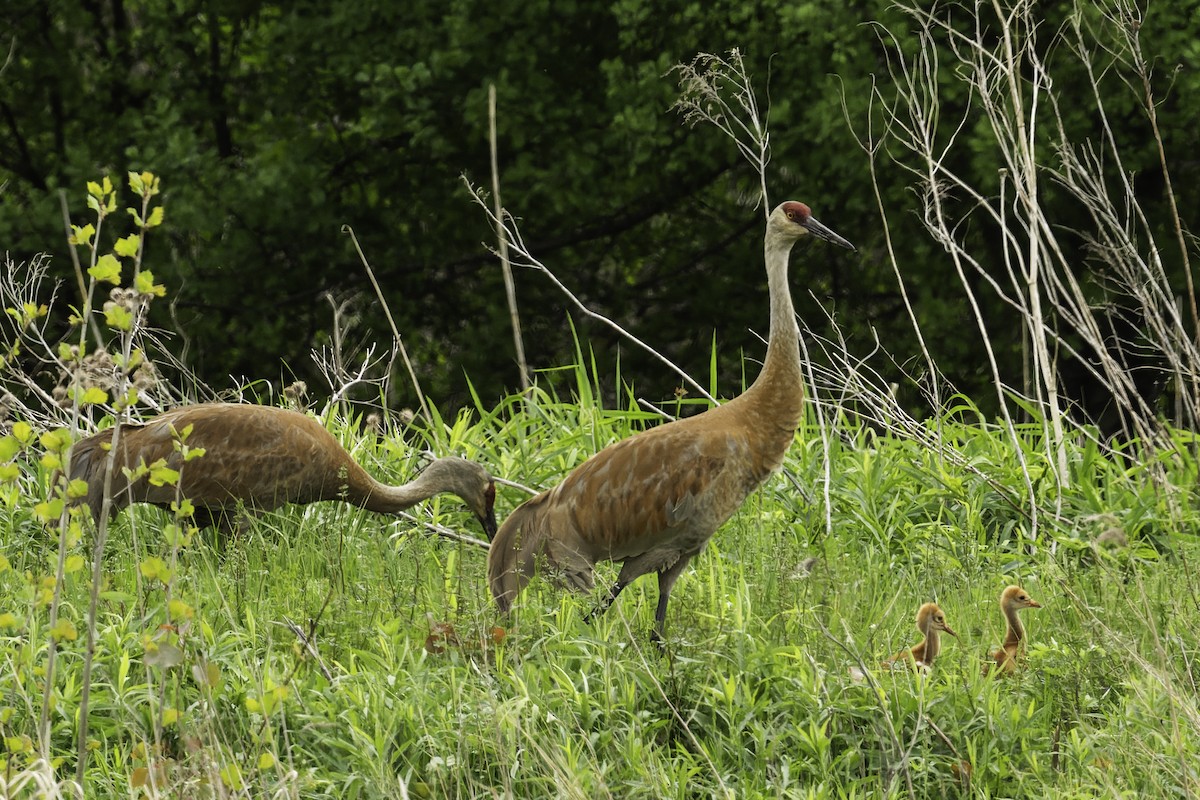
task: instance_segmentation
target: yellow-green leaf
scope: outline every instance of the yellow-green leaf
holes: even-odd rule
[[[145,189],[144,183],[140,174],[132,171],[128,172],[128,180],[130,188],[134,193],[140,196],[144,193]]]
[[[72,554],[65,559],[64,564],[64,571],[69,574],[79,571],[85,564],[85,560],[83,556],[79,554]]]
[[[24,445],[28,445],[33,439],[33,431],[31,426],[27,422],[19,421],[13,424],[11,431],[11,435]]]
[[[266,770],[272,768],[277,762],[275,756],[269,752],[263,752],[258,759],[258,768],[261,770]]]
[[[70,619],[64,618],[60,618],[50,632],[53,637],[59,641],[73,641],[77,639],[78,635],[77,630],[74,624]]]
[[[241,791],[244,787],[244,783],[240,769],[236,764],[231,763],[222,768],[219,772],[222,783],[229,789],[235,791]]]
[[[131,312],[121,306],[112,303],[105,308],[106,323],[111,329],[121,331],[129,331],[132,327],[132,316]]]
[[[146,228],[151,228],[156,227],[162,224],[164,217],[164,206],[158,206],[152,210],[146,224]]]
[[[0,613],[0,629],[14,629],[20,627],[21,622],[12,612]]]
[[[66,494],[69,499],[74,499],[86,497],[88,490],[88,484],[86,480],[80,479],[73,479],[68,484]]]
[[[140,246],[141,237],[137,234],[131,234],[118,240],[114,245],[114,252],[121,257],[132,257],[136,255]]]
[[[34,508],[34,515],[42,522],[48,524],[56,523],[61,515],[64,505],[62,499],[54,499],[36,504]]]
[[[168,611],[169,615],[172,620],[187,620],[193,618],[194,614],[194,609],[184,601],[176,599],[172,599],[168,605]]]
[[[168,582],[170,578],[170,570],[164,561],[159,556],[151,556],[142,561],[139,565],[139,569],[144,578],[152,579],[157,579],[164,583]]]
[[[119,260],[111,254],[105,254],[98,259],[96,265],[88,269],[88,274],[97,280],[111,283],[115,285],[120,283],[121,275],[121,264]]]
[[[108,400],[107,392],[98,387],[93,386],[87,388],[80,399],[82,405],[105,404]]]
[[[94,225],[88,224],[83,226],[71,225],[72,233],[69,239],[69,244],[74,245],[90,245],[92,237],[95,233]]]
[[[135,283],[135,288],[139,293],[161,297],[166,294],[165,286],[154,283],[154,275],[148,270],[142,270],[137,276]]]
[[[40,445],[46,450],[56,452],[63,452],[71,443],[71,439],[69,430],[65,428],[56,428],[42,433],[39,438]],[[16,435],[16,428],[14,425],[14,435]]]
[[[174,725],[177,721],[179,717],[179,711],[174,708],[164,708],[162,714],[162,725],[167,726]]]
[[[102,197],[104,193],[100,183],[93,181],[87,181],[86,186],[88,194],[94,197]]]
[[[149,479],[150,483],[155,486],[169,485],[174,486],[178,483],[180,472],[165,466],[157,466],[151,468]]]
[[[12,434],[0,437],[0,461],[7,462],[14,458],[21,449],[21,444]]]

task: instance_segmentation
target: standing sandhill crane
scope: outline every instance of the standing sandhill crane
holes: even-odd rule
[[[770,303],[769,343],[762,371],[752,386],[736,399],[695,416],[670,422],[610,445],[581,464],[558,485],[526,501],[503,523],[490,548],[488,570],[491,590],[501,611],[507,612],[532,575],[537,560],[543,556],[571,588],[587,591],[593,587],[593,565],[602,559],[623,562],[616,584],[592,614],[602,613],[635,578],[654,571],[658,574],[659,596],[652,639],[661,642],[671,588],[691,558],[701,551],[718,527],[731,517],[748,495],[780,467],[802,417],[803,390],[799,338],[787,277],[789,254],[795,242],[808,234],[853,250],[853,245],[817,221],[806,204],[790,201],[776,207],[768,219],[765,238],[765,255]]]
[[[1025,644],[1025,630],[1018,613],[1023,608],[1041,608],[1040,604],[1031,597],[1020,586],[1010,585],[1004,589],[1000,597],[1000,605],[1006,621],[1006,634],[1002,646],[991,654],[991,662],[985,663],[985,674],[994,666],[998,674],[1007,675],[1015,672],[1018,665],[1018,658],[1023,655]]]
[[[378,513],[397,513],[443,491],[461,497],[481,523],[490,540],[496,532],[494,509],[495,488],[491,476],[477,463],[454,457],[436,459],[412,482],[399,486],[386,485],[371,477],[318,421],[304,414],[275,407],[228,403],[188,405],[121,429],[112,477],[112,515],[134,502],[147,503],[166,508],[180,496],[190,499],[196,509],[193,521],[198,527],[217,526],[227,533],[239,505],[251,511],[270,511],[284,504],[340,500]],[[70,451],[70,476],[88,481],[88,493],[80,502],[89,506],[96,520],[102,511],[105,460],[112,443],[112,428],[78,441]],[[152,464],[161,459],[180,474],[179,486],[153,486],[145,475],[130,483],[122,469]],[[205,449],[204,456],[184,462],[174,443],[188,426],[187,447]]]
[[[917,612],[916,626],[923,636],[923,640],[912,648],[901,651],[884,662],[884,666],[909,665],[919,668],[931,667],[936,657],[940,652],[940,632],[945,632],[957,638],[956,632],[949,626],[944,613],[937,604],[930,602],[922,605]]]

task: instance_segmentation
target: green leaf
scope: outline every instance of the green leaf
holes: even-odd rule
[[[56,428],[42,433],[39,437],[39,443],[46,450],[57,452],[63,452],[71,443],[70,432],[65,428]],[[14,435],[16,435],[16,428],[14,425]]]
[[[90,245],[92,238],[95,233],[95,227],[89,223],[89,224],[82,226],[71,225],[72,233],[69,239],[69,244],[74,245]]]
[[[65,559],[64,564],[64,572],[70,574],[79,571],[85,564],[85,560],[83,556],[79,554],[72,554]]]
[[[118,240],[114,246],[114,251],[118,256],[125,257],[131,257],[136,256],[140,245],[141,237],[137,234],[131,234]]]
[[[19,467],[13,462],[8,464],[0,465],[0,483],[10,483],[14,481],[19,477],[20,473]]]
[[[38,503],[34,507],[34,514],[42,523],[49,524],[57,523],[62,513],[64,506],[63,499],[55,499]]]
[[[15,436],[10,434],[0,437],[0,461],[7,462],[14,458],[20,451],[22,446]]]
[[[144,270],[139,273],[135,281],[135,288],[139,293],[161,297],[165,295],[166,291],[165,287],[154,283],[154,275],[148,270]]]
[[[102,404],[108,402],[108,395],[104,390],[93,386],[86,389],[80,399],[81,405],[87,405]]]
[[[140,174],[130,171],[128,174],[128,179],[129,185],[132,191],[139,196],[143,195],[145,190],[145,186]]]
[[[173,486],[177,485],[180,473],[175,470],[165,466],[151,467],[149,479],[150,483],[155,486],[169,485]]]
[[[111,304],[105,310],[106,323],[111,329],[119,331],[129,331],[132,327],[132,313],[123,307],[115,304]]]
[[[11,435],[24,445],[31,443],[33,439],[33,433],[32,428],[27,422],[19,421],[12,426]]]
[[[97,264],[88,270],[88,274],[95,279],[99,281],[112,283],[116,285],[120,283],[121,275],[121,264],[119,260],[111,254],[106,254],[97,259]]]
[[[164,217],[164,206],[158,206],[152,210],[146,224],[146,228],[151,228],[156,227],[162,224]]]
[[[69,619],[61,617],[50,631],[50,633],[57,641],[73,641],[77,639],[78,633],[75,624]]]
[[[100,184],[94,181],[88,181],[86,185],[87,192],[92,197],[98,198],[103,196],[104,192]]]

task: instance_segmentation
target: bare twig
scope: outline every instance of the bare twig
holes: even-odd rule
[[[519,371],[520,384],[523,392],[531,385],[525,355],[519,315],[511,266],[508,256],[508,246],[506,233],[503,226],[499,226],[496,231],[498,240],[497,254],[500,260],[513,334],[515,353]],[[497,147],[496,116],[496,93],[494,84],[489,84],[488,100],[489,120],[489,135],[493,200],[495,217],[502,218],[502,212]]]
[[[372,269],[362,249],[352,228],[348,225],[343,225],[342,231],[349,236],[362,263],[379,300],[393,335],[394,346],[398,349],[411,379],[424,417],[430,426],[434,425],[434,419],[430,411],[406,348]]]

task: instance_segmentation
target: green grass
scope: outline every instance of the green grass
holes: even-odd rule
[[[487,594],[482,551],[435,538],[413,526],[332,503],[268,515],[220,553],[203,539],[180,551],[170,593],[193,611],[165,629],[165,584],[138,569],[149,556],[171,557],[160,533],[168,517],[150,508],[123,513],[109,536],[91,699],[86,797],[146,796],[343,797],[1000,797],[1195,796],[1200,790],[1200,712],[1195,688],[1200,624],[1194,442],[1180,432],[1176,452],[1139,467],[1134,448],[1119,458],[1082,439],[1071,444],[1072,481],[1054,521],[1055,488],[1034,480],[1042,516],[1037,541],[1030,541],[1027,488],[1010,438],[967,413],[943,421],[945,453],[839,422],[826,448],[810,420],[785,463],[811,502],[780,476],[751,498],[677,583],[668,618],[665,656],[648,645],[657,585],[641,580],[591,626],[581,619],[594,602],[535,579],[508,620],[497,615]],[[46,765],[37,731],[49,638],[46,590],[52,590],[58,536],[33,515],[46,475],[32,461],[0,512],[7,569],[0,573],[0,671],[1,778],[31,781],[11,797],[60,792],[73,777],[90,569],[67,573],[60,612],[81,634],[59,645]],[[331,425],[374,475],[402,480],[416,469],[413,453],[431,441],[487,463],[496,474],[537,487],[550,486],[595,450],[649,423],[629,396],[624,409],[606,409],[582,389],[577,402],[540,392],[451,420],[410,443],[363,440],[337,419]],[[980,665],[1004,633],[995,598],[1010,582],[1020,582],[1046,607],[1025,612],[1031,643],[1025,669],[1012,680],[984,678]],[[928,676],[880,670],[878,661],[915,641],[914,610],[930,598],[939,601],[957,632]],[[421,508],[421,516],[479,535],[477,525],[452,497]],[[1096,553],[1090,541],[1114,521],[1128,534],[1130,547]],[[284,618],[310,629],[331,681],[302,650]],[[1043,466],[1037,425],[1020,435],[1032,472]],[[453,624],[458,643],[427,648],[432,622]],[[502,487],[501,517],[524,497]],[[809,575],[796,574],[799,562],[820,558]],[[603,564],[597,584],[606,585],[616,570]],[[852,667],[867,668],[868,682],[852,678]],[[826,509],[825,455],[832,461]],[[69,552],[86,555],[87,536]]]

